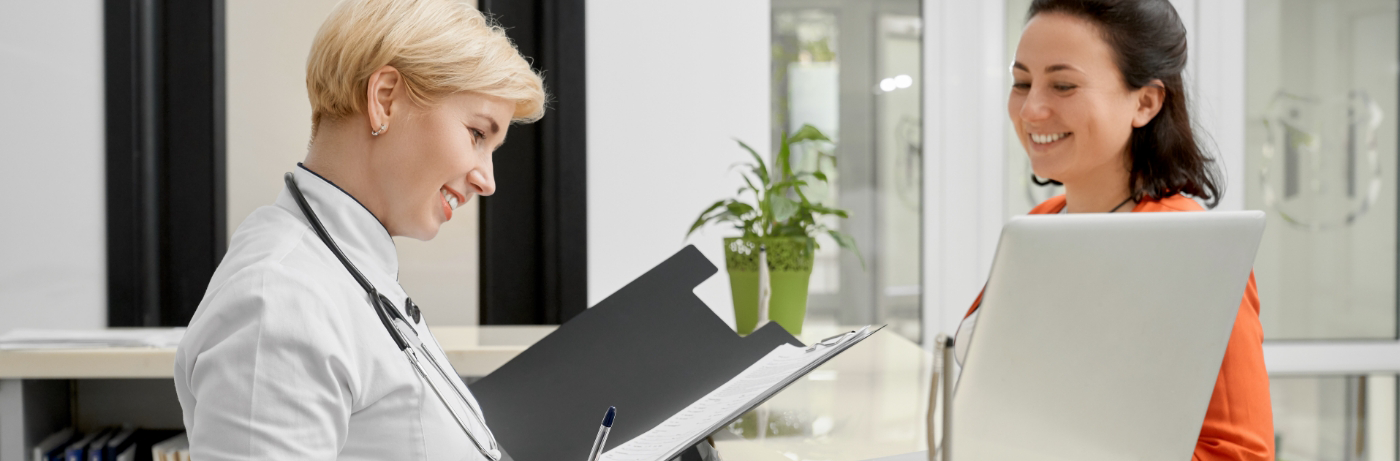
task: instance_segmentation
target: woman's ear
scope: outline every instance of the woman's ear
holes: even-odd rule
[[[367,87],[367,97],[366,116],[371,126],[369,127],[372,133],[378,134],[387,129],[393,112],[393,104],[396,94],[402,85],[402,78],[398,71],[393,67],[385,65],[374,72],[369,77]]]
[[[1132,122],[1134,128],[1139,128],[1148,124],[1160,111],[1163,105],[1166,94],[1165,85],[1159,80],[1155,79],[1147,85],[1135,91],[1137,103],[1137,109]]]

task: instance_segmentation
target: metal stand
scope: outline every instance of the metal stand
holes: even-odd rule
[[[941,332],[936,338],[934,351],[935,359],[930,385],[929,404],[927,418],[927,452],[929,461],[951,461],[951,402],[954,384],[953,378],[954,364],[954,339]],[[941,390],[942,412],[937,411]],[[935,417],[939,417],[940,424],[935,425]]]

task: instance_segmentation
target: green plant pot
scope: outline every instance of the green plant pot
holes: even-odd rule
[[[735,237],[725,239],[726,264],[730,279],[736,323],[736,331],[745,336],[755,329],[758,318],[758,246],[761,242],[767,249],[772,293],[769,303],[769,320],[776,322],[793,335],[800,335],[805,318],[809,283],[812,270],[815,241],[809,238],[777,237],[773,238],[747,239]]]

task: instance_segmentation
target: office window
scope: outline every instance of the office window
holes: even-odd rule
[[[1246,4],[1246,164],[1245,207],[1267,211],[1270,220],[1255,264],[1261,298],[1268,303],[1261,316],[1268,339],[1396,339],[1396,190],[1397,65],[1397,2],[1369,0],[1249,0]]]
[[[1397,459],[1397,391],[1395,375],[1351,375],[1347,376],[1304,376],[1272,377],[1270,386],[1274,409],[1276,459],[1283,461],[1301,460],[1316,461],[1393,461]]]
[[[888,323],[895,332],[915,341],[920,341],[920,229],[921,213],[922,25],[919,0],[773,0],[772,7],[773,144],[784,130],[790,133],[805,124],[815,125],[835,141],[836,165],[822,164],[823,172],[831,179],[831,188],[810,194],[851,212],[850,218],[829,223],[856,238],[865,264],[824,235],[820,238],[810,286],[808,321],[812,324],[853,324]],[[817,168],[816,156],[796,148],[793,165]]]

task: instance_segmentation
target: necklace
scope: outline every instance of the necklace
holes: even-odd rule
[[[1135,201],[1133,197],[1129,195],[1129,197],[1110,210],[1108,213],[1113,213],[1117,211],[1124,205],[1131,201]],[[1068,214],[1068,209],[1067,204],[1059,210],[1058,214]]]
[[[1126,204],[1130,201],[1133,201],[1133,198],[1130,194],[1130,196],[1109,211],[1109,213],[1112,213],[1118,211],[1122,206]]]

